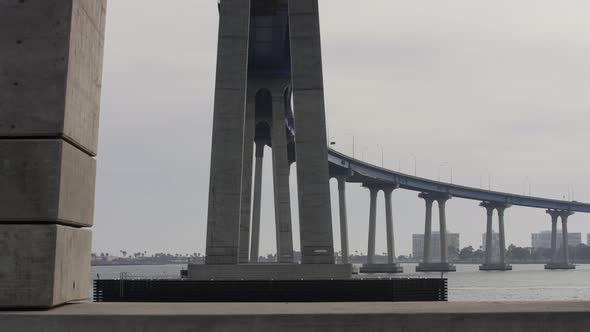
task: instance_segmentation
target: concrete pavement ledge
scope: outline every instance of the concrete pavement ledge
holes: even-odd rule
[[[147,303],[90,303],[72,304],[45,311],[0,311],[0,331],[83,331],[88,332],[149,331],[292,331],[504,331],[586,331],[590,323],[590,302],[450,302],[446,303],[301,303],[293,304],[277,303],[169,304]]]

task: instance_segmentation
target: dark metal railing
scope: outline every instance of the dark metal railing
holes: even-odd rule
[[[314,280],[227,281],[163,280],[94,280],[94,302],[100,302],[392,302],[415,301],[447,301],[447,279],[395,279]]]

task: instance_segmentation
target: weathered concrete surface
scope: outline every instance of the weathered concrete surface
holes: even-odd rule
[[[272,92],[272,115],[273,113],[271,141],[272,143],[273,183],[275,210],[275,223],[278,263],[293,263],[293,241],[291,211],[290,186],[289,180],[290,174],[290,164],[288,158],[287,136],[285,124],[285,102],[281,83],[275,83]]]
[[[240,213],[240,226],[239,249],[239,263],[248,263],[250,260],[250,251],[252,199],[253,167],[254,139],[255,135],[255,91],[248,86],[248,92],[246,106],[244,128],[244,142],[243,153],[242,176],[242,187]]]
[[[586,331],[590,323],[590,302],[524,302],[502,303],[467,302],[461,303],[297,303],[290,304],[278,303],[263,304],[257,303],[186,304],[106,303],[71,304],[47,311],[33,312],[0,312],[0,331],[75,331],[96,332],[143,331],[147,332],[172,331],[315,331],[338,332],[379,331],[458,331],[481,332],[492,331],[515,332],[564,331],[579,332]]]
[[[64,137],[91,155],[96,155],[98,136],[98,123],[102,74],[103,46],[105,24],[106,0],[67,0],[15,1],[1,0],[0,5],[0,95],[0,137],[30,137],[34,136],[47,137]]]
[[[352,264],[251,264],[229,265],[218,265],[188,264],[189,279],[196,280],[209,280],[213,279],[220,280],[269,280],[273,279],[282,280],[290,280],[311,279],[315,280],[322,279],[349,279],[352,275]]]
[[[91,239],[91,231],[82,229],[58,225],[16,225],[0,224],[0,308],[46,308],[74,300],[87,299],[89,292],[89,282]],[[0,328],[3,332],[11,330]]]
[[[0,223],[57,223],[78,226],[89,226],[93,225],[96,163],[95,159],[68,143],[60,139],[0,139]]]
[[[225,0],[220,3],[220,10],[218,52],[214,107],[212,147],[210,173],[206,255],[206,264],[237,264],[239,256],[241,185],[244,133],[249,28],[250,14],[250,0]]]
[[[327,145],[321,49],[318,4],[318,0],[289,0],[289,10],[294,110],[295,114],[297,175],[302,263],[307,264],[334,264],[334,255],[327,149]]]

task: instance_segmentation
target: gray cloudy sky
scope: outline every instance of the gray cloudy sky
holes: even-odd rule
[[[385,150],[385,167],[413,172],[413,154],[417,157],[417,175],[437,179],[440,166],[442,180],[449,180],[451,164],[454,183],[487,188],[489,174],[492,189],[517,193],[530,186],[533,195],[552,198],[565,198],[572,183],[576,201],[590,201],[589,157],[586,145],[590,140],[590,94],[587,87],[590,81],[590,2],[583,0],[441,0],[415,1],[378,0],[320,0],[328,132],[337,142],[336,148],[346,153],[352,152],[352,135],[356,141],[356,156],[380,165],[380,146]],[[110,0],[108,7],[94,237],[94,251],[204,252],[216,45],[218,18],[215,0]],[[408,254],[411,250],[411,234],[423,231],[424,207],[416,192],[397,190],[393,195],[397,253]],[[447,204],[448,229],[461,233],[461,245],[480,246],[486,217],[478,202],[454,199]],[[550,220],[543,210],[514,207],[507,211],[507,244],[530,246],[530,232],[550,229]],[[368,191],[350,184],[348,194],[351,251],[367,252]],[[275,252],[270,157],[264,179],[261,253]],[[569,231],[582,232],[584,243],[590,230],[590,216],[579,214],[570,218]],[[377,252],[385,251],[384,204],[379,198]],[[333,215],[336,247],[339,251],[339,239],[336,183],[332,183]],[[295,242],[298,249],[298,228],[295,222]]]

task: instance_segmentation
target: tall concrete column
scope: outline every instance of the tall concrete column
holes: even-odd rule
[[[505,211],[510,205],[503,203],[486,201],[479,204],[486,209],[487,217],[487,221],[485,247],[485,262],[478,268],[482,271],[508,271],[512,270],[512,265],[506,264],[505,253],[505,241],[504,218]],[[498,213],[499,237],[498,243],[499,251],[499,262],[493,262],[494,243],[493,236],[493,230],[492,226],[493,222],[493,215],[495,209]]]
[[[340,226],[341,244],[341,248],[342,264],[349,264],[349,252],[348,233],[347,220],[346,197],[346,178],[347,177],[343,176],[336,177],[338,183],[339,199],[339,206]]]
[[[388,261],[387,259],[388,264],[395,264],[395,247],[394,236],[393,219],[392,210],[391,195],[395,187],[389,187],[384,189],[385,205],[386,223],[387,243]]]
[[[448,248],[447,243],[446,220],[446,204],[447,198],[441,198],[437,199],[439,210],[440,234],[441,256],[441,264],[446,264],[448,261]]]
[[[504,207],[498,207],[497,210],[499,221],[499,235],[500,257],[500,264],[505,265],[506,265],[506,260],[505,256],[506,249],[505,238],[504,217],[505,212],[506,208]]]
[[[255,162],[255,170],[254,183],[252,223],[251,230],[252,231],[251,238],[250,262],[258,262],[259,254],[260,226],[261,202],[262,176],[263,166],[264,148],[266,144],[261,141],[256,141]]]
[[[367,264],[375,264],[375,248],[376,226],[376,203],[377,195],[380,189],[375,187],[367,187],[370,191],[370,200],[369,223],[368,250],[367,251]]]
[[[96,163],[101,92],[106,1],[56,0],[52,1],[0,1],[0,309],[50,308],[70,301],[88,299],[92,234],[90,229],[94,222],[94,206]]]
[[[564,212],[561,214],[562,228],[562,233],[563,241],[562,245],[563,253],[563,263],[567,265],[569,264],[569,249],[568,232],[567,223],[569,215],[569,212]]]
[[[272,131],[271,136],[273,163],[273,176],[275,215],[277,250],[277,258],[279,263],[293,263],[293,242],[291,218],[291,206],[289,182],[289,165],[287,145],[287,134],[285,124],[285,102],[283,92],[279,89],[272,90]]]
[[[239,260],[240,214],[244,133],[244,123],[248,61],[248,52],[250,17],[250,0],[222,0],[219,5],[219,35],[213,123],[207,228],[206,255],[206,264],[237,264]]]
[[[240,211],[240,228],[239,251],[239,263],[248,263],[250,258],[249,256],[250,250],[250,238],[252,195],[252,187],[253,155],[255,131],[255,109],[256,105],[255,90],[248,87],[248,91],[244,129],[243,167],[242,170],[242,197]]]
[[[318,0],[289,0],[289,16],[293,95],[295,116],[297,173],[302,261],[305,264],[334,264],[334,253],[331,212],[325,112],[323,82]]]
[[[453,265],[448,263],[448,251],[446,231],[446,201],[452,197],[448,194],[433,192],[424,192],[418,195],[426,201],[426,215],[424,241],[424,254],[423,262],[416,267],[416,272],[453,272],[457,270]],[[433,202],[435,199],[438,203],[439,210],[440,228],[441,263],[431,263],[431,237],[432,209]]]
[[[434,200],[425,193],[420,193],[419,197],[424,199],[426,206],[425,221],[424,244],[423,259],[423,263],[431,263],[431,242],[432,234],[431,236],[432,230],[432,209]]]
[[[553,263],[557,262],[557,225],[559,217],[559,212],[554,210],[547,210],[547,213],[550,214],[551,218],[552,227],[551,238],[551,251],[552,255],[551,260]]]
[[[485,257],[485,265],[492,265],[493,243],[493,230],[492,226],[493,220],[493,214],[495,206],[490,203],[486,202],[481,202],[480,206],[485,208],[486,210],[487,221],[486,226],[486,234]]]
[[[552,258],[551,262],[545,265],[545,269],[554,270],[571,269],[575,269],[575,265],[569,263],[569,254],[568,231],[567,225],[568,217],[573,214],[571,211],[563,210],[550,210],[545,211],[551,215],[552,221]],[[557,225],[559,217],[561,217],[562,225],[562,251],[563,255],[561,259],[558,257],[557,242]]]

